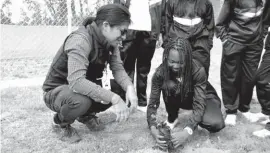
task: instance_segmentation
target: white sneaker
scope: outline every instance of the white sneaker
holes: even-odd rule
[[[262,123],[260,124],[266,125],[269,121],[270,123],[270,119],[268,119],[259,123]]]
[[[145,113],[146,113],[147,109],[147,106],[141,107],[143,106],[137,106],[137,110],[141,111]]]
[[[261,113],[257,113],[245,112],[246,113],[242,113],[245,118],[251,122],[256,122],[261,119],[267,119],[268,117],[268,116]]]
[[[253,132],[253,135],[261,138],[269,137],[270,135],[270,131],[266,129],[262,129],[264,130],[261,130]]]
[[[225,123],[227,125],[235,126],[236,124],[236,115],[234,114],[229,114],[226,116]]]
[[[258,120],[263,119],[268,120],[266,119],[270,120],[269,116],[264,114],[260,112],[259,114],[258,112],[256,116],[260,119]]]

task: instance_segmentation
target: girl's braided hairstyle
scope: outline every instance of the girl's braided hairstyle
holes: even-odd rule
[[[185,61],[184,67],[181,72],[179,71],[177,75],[177,78],[181,78],[183,80],[182,81],[177,83],[177,86],[175,90],[175,93],[180,93],[181,95],[181,102],[187,93],[191,91],[192,83],[192,49],[190,44],[189,41],[183,38],[176,38],[178,39],[168,42],[167,45],[165,47],[163,55],[162,67],[160,68],[164,69],[161,71],[165,73],[163,73],[164,82],[168,82],[170,79],[170,71],[168,65],[168,57],[170,50],[174,49],[175,50],[179,52],[179,56],[185,56],[184,59],[184,63]],[[165,83],[164,85],[166,94],[170,96],[170,92],[167,84]]]

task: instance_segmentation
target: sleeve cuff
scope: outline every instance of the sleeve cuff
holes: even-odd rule
[[[102,89],[101,91],[102,95],[101,93],[102,97],[101,95],[100,98],[103,102],[105,104],[109,104],[110,103],[112,98],[114,94],[114,93],[109,90],[107,90],[103,88]]]

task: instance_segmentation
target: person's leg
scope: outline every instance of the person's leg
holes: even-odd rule
[[[238,104],[237,98],[240,88],[240,83],[241,65],[241,53],[243,50],[244,46],[237,44],[234,43],[228,40],[224,45],[223,43],[223,51],[221,65],[221,73],[220,71],[221,79],[221,87],[223,103],[226,110],[227,116],[225,122],[226,124],[231,125],[235,125],[236,121],[236,115],[239,103]]]
[[[76,118],[85,114],[90,107],[92,103],[91,99],[85,96],[72,92],[67,85],[63,85],[56,88],[48,92],[44,95],[44,100],[46,105],[52,110],[56,113],[54,117],[54,121],[55,123],[60,125],[64,130],[64,138],[69,138],[68,141],[75,142],[77,142],[81,140],[81,139],[76,130],[70,126],[75,120]]]
[[[99,119],[96,115],[96,113],[102,112],[106,110],[112,106],[110,102],[110,104],[104,104],[100,102],[95,102],[93,101],[90,108],[88,109],[86,113],[78,117],[77,120],[79,122],[85,124],[90,131],[100,131],[105,129],[105,125],[102,123],[101,123]]]
[[[199,125],[204,128],[208,130],[208,131],[213,133],[219,131],[225,127],[225,125],[223,117],[221,110],[221,101],[219,97],[215,94],[210,93],[206,95],[206,107],[205,112],[203,116],[202,121]]]
[[[99,131],[105,129],[105,125],[97,119],[96,114],[97,113],[103,112],[110,108],[112,105],[111,103],[107,104],[105,104],[98,102],[94,102],[89,109],[85,115],[81,116],[80,116],[79,120],[82,121],[86,120],[87,122],[88,120],[88,128],[92,130],[90,131]],[[125,92],[117,82],[113,79],[110,80],[111,91],[117,94],[125,101]],[[101,83],[97,81],[95,82],[100,85]],[[129,104],[128,107],[130,106]],[[89,119],[90,117],[90,121]]]
[[[137,57],[138,46],[136,38],[137,36],[137,32],[139,31],[133,30],[128,30],[127,35],[126,41],[125,39],[123,42],[122,46],[124,47],[120,48],[121,60],[122,58],[124,68],[129,76],[132,80],[133,81],[134,81],[135,65],[135,64]]]
[[[204,114],[202,118],[202,120],[199,124],[201,127],[206,129],[210,132],[214,133],[219,131],[225,127],[225,125],[223,117],[221,110],[221,101],[217,94],[215,90],[209,82],[207,82],[206,93],[206,105]],[[188,110],[192,110],[193,94],[194,93],[189,93],[189,94],[180,105],[180,108]]]
[[[179,107],[177,103],[178,101],[176,97],[170,96],[172,97],[167,97],[167,101],[165,102],[165,106],[168,116],[166,122],[165,120],[166,125],[170,127],[170,129],[173,129],[176,125],[178,122],[178,115]]]
[[[137,39],[139,39],[141,43],[139,44],[139,48],[137,51],[137,64],[136,62],[137,68],[137,82],[136,87],[137,85],[138,106],[143,106],[143,107],[147,106],[146,87],[147,89],[147,77],[150,71],[151,65],[151,61],[153,57],[155,50],[157,37],[153,33],[145,31],[140,31],[138,35]]]
[[[208,42],[208,37],[203,37],[198,39],[192,40],[190,40],[192,47],[193,53],[192,51],[193,58],[200,62],[200,64],[204,67],[207,74],[207,75],[209,74],[210,60],[210,48]]]
[[[265,126],[265,128],[261,130],[255,131],[254,130],[253,135],[261,138],[270,137],[270,117],[269,115],[269,119]]]
[[[263,138],[266,137],[270,137],[270,37],[269,32],[265,43],[265,52],[262,59],[260,66],[256,74],[256,75],[255,79],[256,83],[257,96],[262,108],[262,114],[268,115],[269,117],[269,119],[265,121],[261,122],[265,124],[266,123],[265,129],[253,132],[253,135]]]
[[[253,90],[255,84],[254,79],[256,71],[257,71],[260,60],[261,55],[263,48],[263,42],[258,43],[258,44],[250,46],[246,46],[246,47],[243,52],[242,61],[242,72],[240,77],[241,82],[241,86],[239,94],[239,105],[238,110],[244,113],[249,111],[250,107],[250,103],[252,98]],[[243,114],[243,115],[247,117],[251,115],[249,115],[247,116]],[[251,113],[246,113],[249,114]]]
[[[170,92],[170,96],[163,92],[163,97],[165,105],[166,110],[168,115],[168,117],[165,123],[172,129],[174,128],[178,121],[177,119],[178,117],[178,112],[180,107],[179,106],[179,98],[181,97],[175,97],[174,94],[175,90],[174,90],[176,85],[177,85],[175,81],[169,80],[169,81],[165,83],[167,84],[169,92]],[[161,87],[164,88],[166,87]]]
[[[268,35],[266,41],[266,45],[265,49],[266,49],[264,54],[259,68],[256,74],[255,80],[256,82],[256,88],[258,100],[261,105],[262,109],[262,113],[266,115],[270,115],[270,35]]]
[[[46,93],[46,94],[44,98],[46,104],[49,108],[57,113],[59,118],[61,122],[69,123],[73,123],[77,117],[78,117],[85,114],[92,104],[93,100],[85,96],[76,93],[69,89],[68,85],[64,85],[56,88]]]

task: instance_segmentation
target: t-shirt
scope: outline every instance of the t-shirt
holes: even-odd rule
[[[151,18],[149,8],[149,1],[147,0],[131,0],[130,3],[129,9],[131,16],[131,21],[132,21],[129,27],[129,29],[135,30],[146,31],[151,31]]]

